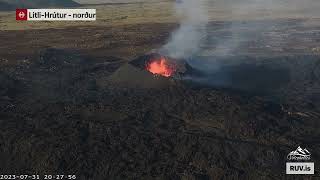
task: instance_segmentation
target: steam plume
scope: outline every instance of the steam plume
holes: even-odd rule
[[[180,0],[176,2],[175,10],[176,14],[181,20],[179,29],[172,33],[170,41],[165,45],[161,48],[160,53],[165,54],[171,57],[176,58],[186,58],[191,56],[196,53],[200,50],[200,45],[203,39],[206,35],[206,31],[205,27],[208,22],[208,15],[206,11],[204,1],[200,0]]]

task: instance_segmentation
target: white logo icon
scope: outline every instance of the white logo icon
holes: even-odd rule
[[[18,14],[20,18],[24,18],[25,17],[25,13],[21,11],[22,12],[18,12],[20,13]]]
[[[289,153],[287,157],[288,160],[310,160],[311,158],[311,153],[306,149],[307,148],[303,149],[299,146],[297,149]]]
[[[291,162],[287,162],[286,165],[286,174],[314,174],[314,163],[312,162],[305,162],[308,161],[311,159],[311,155],[310,151],[305,148],[306,149],[302,149],[300,146],[295,150],[290,152],[287,156],[287,159]]]

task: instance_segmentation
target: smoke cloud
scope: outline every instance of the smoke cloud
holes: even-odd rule
[[[180,28],[173,32],[169,41],[160,49],[160,53],[179,59],[186,59],[191,66],[204,74],[186,76],[184,79],[216,87],[230,88],[246,90],[251,88],[262,87],[265,89],[272,87],[270,84],[276,84],[280,77],[287,77],[287,69],[280,67],[276,64],[259,66],[260,61],[253,61],[262,57],[267,57],[276,62],[272,57],[279,56],[284,56],[291,53],[305,53],[314,46],[319,46],[305,33],[312,28],[317,31],[312,24],[306,30],[307,22],[320,17],[320,4],[319,0],[306,0],[304,1],[296,0],[193,0],[182,0],[176,3],[176,14],[181,17]],[[289,81],[286,79],[280,83]]]
[[[205,9],[205,5],[204,1],[200,0],[176,0],[175,10],[176,14],[181,20],[180,24],[180,28],[173,33],[169,42],[161,48],[160,53],[165,54],[171,57],[179,59],[182,58],[187,58],[191,56],[199,51],[201,42],[205,39],[206,35],[206,26],[209,20],[207,10]]]
[[[304,1],[296,0],[204,0],[176,0],[175,7],[175,13],[180,19],[180,27],[176,31],[172,33],[168,42],[158,51],[162,54],[177,58],[189,59],[190,57],[206,52],[210,56],[221,56],[243,54],[249,53],[253,48],[258,49],[261,53],[268,52],[273,52],[277,53],[286,50],[290,40],[282,30],[286,26],[280,26],[280,20],[291,19],[307,18],[311,19],[320,17],[320,5],[319,0],[306,0]],[[219,34],[218,30],[220,28],[208,22],[215,22],[220,21],[226,24],[221,30],[225,34]],[[251,43],[254,48],[246,46]]]

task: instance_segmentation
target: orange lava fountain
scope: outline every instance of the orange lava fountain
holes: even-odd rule
[[[154,74],[159,75],[166,77],[169,77],[173,75],[175,71],[175,67],[171,64],[168,61],[165,57],[161,57],[160,59],[149,60],[151,61],[147,64],[146,69],[150,72]]]

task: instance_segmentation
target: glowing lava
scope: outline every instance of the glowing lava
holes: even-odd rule
[[[168,77],[172,76],[174,74],[175,70],[174,66],[169,63],[164,57],[159,58],[161,59],[150,60],[146,67],[148,71],[154,74],[163,76]]]

